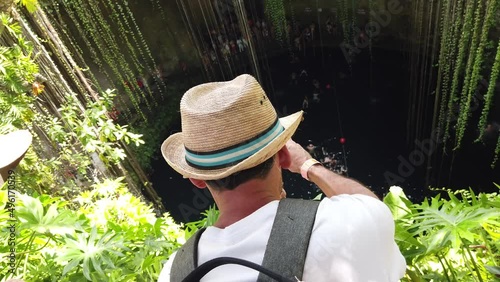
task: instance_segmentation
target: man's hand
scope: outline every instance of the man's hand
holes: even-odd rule
[[[296,173],[300,173],[300,169],[303,163],[307,160],[313,157],[300,145],[294,141],[290,139],[286,144],[286,146],[288,150],[290,155],[291,163],[288,169],[292,172]]]

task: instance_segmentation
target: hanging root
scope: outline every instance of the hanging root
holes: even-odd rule
[[[493,98],[495,91],[496,82],[499,77],[500,69],[500,42],[499,40],[496,56],[491,72],[491,77],[489,81],[489,86],[487,92],[485,96],[485,101],[481,116],[479,122],[478,127],[480,131],[480,134],[476,142],[480,141],[483,137],[484,133],[484,129],[486,126],[488,115],[492,104]]]
[[[500,154],[500,135],[499,135],[497,143],[495,150],[494,157],[493,161],[491,165],[492,168],[495,168],[497,162]]]

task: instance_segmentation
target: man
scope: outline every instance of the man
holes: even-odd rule
[[[327,197],[319,205],[316,215],[303,270],[302,281],[397,281],[404,275],[405,262],[394,240],[394,224],[390,211],[374,194],[359,183],[331,172],[316,161],[299,145],[290,139],[302,119],[302,111],[279,119],[262,88],[252,76],[242,75],[231,81],[202,84],[187,91],[181,101],[182,133],[171,135],[161,146],[163,156],[170,165],[200,189],[209,189],[220,211],[220,216],[214,227],[209,227],[202,234],[198,244],[198,265],[217,257],[235,257],[261,265],[279,202],[283,196],[282,168],[299,174],[321,188]],[[259,273],[254,270],[237,265],[223,265],[209,272],[201,281],[256,281]],[[173,253],[162,271],[159,281],[176,281],[174,273],[179,270],[171,265],[176,258]]]

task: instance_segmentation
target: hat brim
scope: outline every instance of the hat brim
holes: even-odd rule
[[[255,166],[263,162],[278,152],[292,136],[295,132],[302,119],[303,112],[301,111],[279,119],[280,122],[284,128],[283,132],[268,144],[253,155],[233,166],[211,170],[205,170],[196,168],[191,166],[186,162],[185,155],[185,151],[182,132],[171,135],[164,141],[161,147],[161,151],[164,158],[168,164],[185,178],[193,178],[201,180],[215,180],[224,178],[238,171],[241,171]]]
[[[0,136],[0,169],[8,167],[13,163],[19,160],[26,152],[29,148],[32,142],[32,137],[31,133],[27,130],[18,130],[5,135]]]

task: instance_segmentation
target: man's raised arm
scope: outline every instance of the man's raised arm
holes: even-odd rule
[[[316,184],[328,198],[336,195],[345,194],[363,194],[379,199],[375,194],[360,183],[356,181],[335,173],[326,168],[318,164],[310,167],[307,172],[308,179]],[[291,161],[290,167],[288,168],[291,172],[300,173],[301,166],[308,160],[312,158],[310,154],[298,144],[292,140],[289,140],[286,145],[290,155]]]

